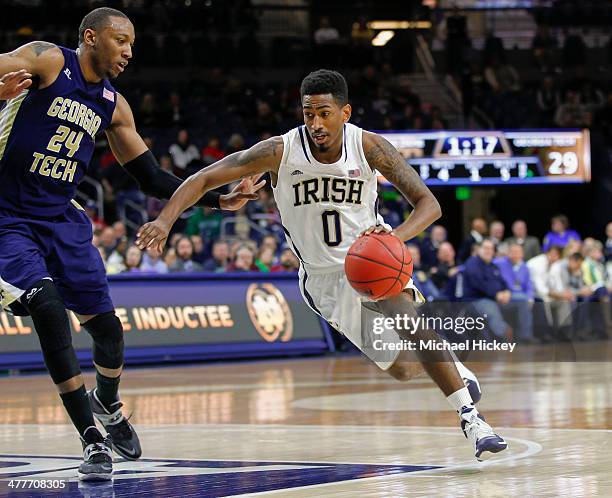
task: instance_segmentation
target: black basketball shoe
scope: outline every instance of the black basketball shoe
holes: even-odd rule
[[[108,439],[103,441],[88,444],[82,440],[84,452],[84,460],[78,469],[78,473],[80,481],[104,481],[111,480],[113,472],[112,451]]]
[[[105,407],[98,397],[95,388],[88,392],[91,408],[96,419],[101,422],[110,437],[110,442],[114,451],[121,456],[129,460],[135,460],[141,457],[142,451],[139,439],[133,427],[121,412],[122,403],[118,401],[114,403],[109,407]]]

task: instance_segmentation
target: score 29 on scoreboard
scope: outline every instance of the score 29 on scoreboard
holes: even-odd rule
[[[378,132],[396,147],[409,164],[413,166],[427,185],[433,186],[537,184],[581,183],[590,181],[590,143],[588,130],[560,130],[498,130],[474,131]],[[381,183],[390,184],[384,177],[379,177]]]

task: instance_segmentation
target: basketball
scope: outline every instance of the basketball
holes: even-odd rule
[[[351,285],[357,292],[374,300],[392,297],[400,294],[412,276],[413,267],[411,254],[403,242],[396,236],[390,233],[373,233],[360,237],[351,245],[345,260],[345,271],[347,278]]]

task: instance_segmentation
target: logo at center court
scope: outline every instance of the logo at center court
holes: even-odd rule
[[[288,304],[280,290],[272,284],[268,283],[263,284],[251,284],[248,288],[246,298],[246,303],[249,315],[257,331],[264,340],[268,342],[273,342],[279,340],[284,343],[291,339],[293,330],[293,320],[291,311]]]

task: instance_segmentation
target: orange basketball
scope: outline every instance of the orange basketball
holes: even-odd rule
[[[413,267],[411,254],[403,242],[395,235],[388,233],[373,233],[358,238],[351,246],[345,260],[345,273],[351,285],[357,292],[374,300],[392,297],[400,294],[412,276]]]

